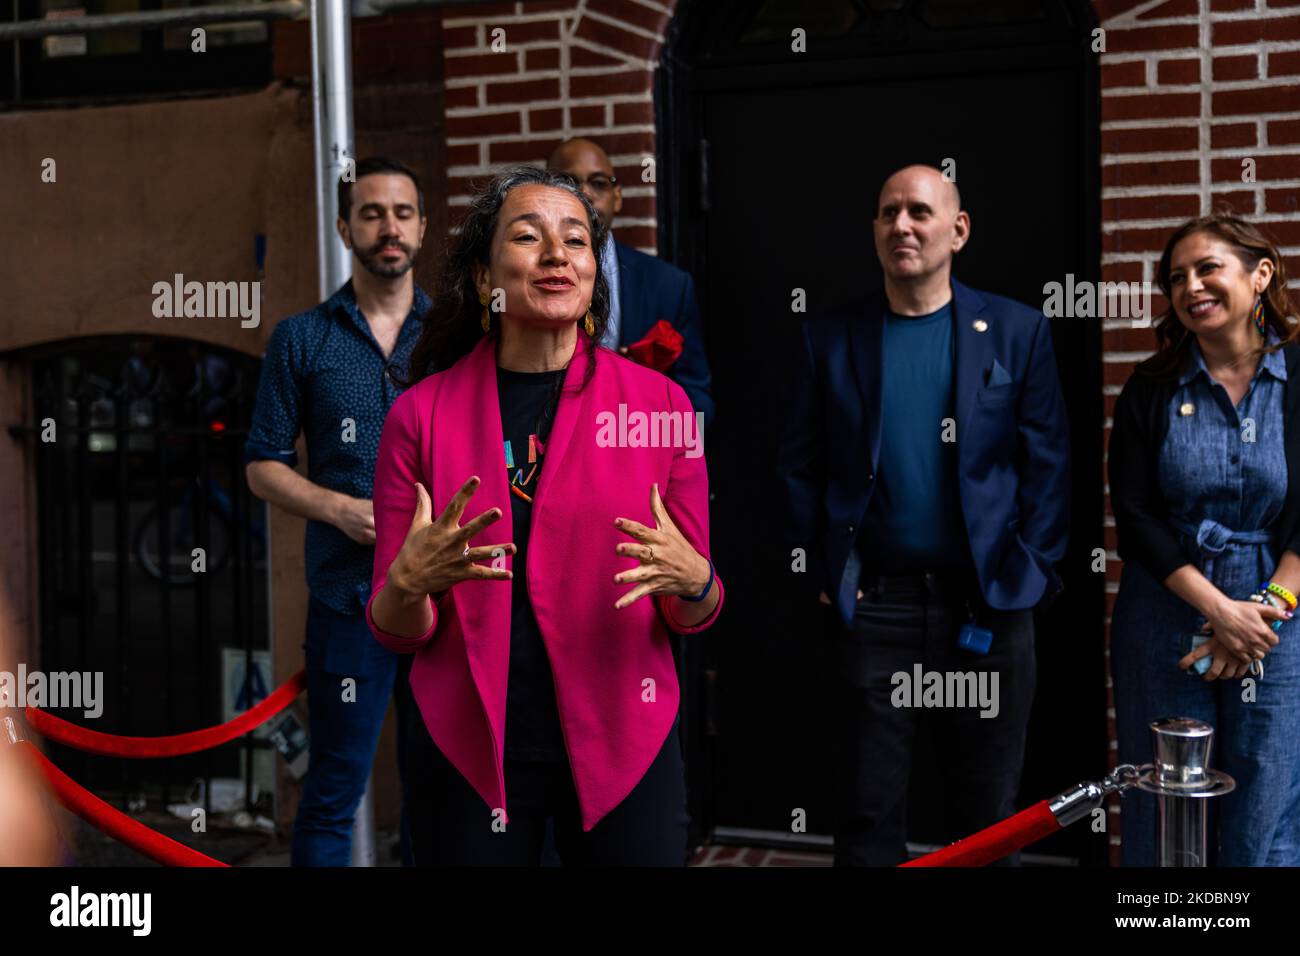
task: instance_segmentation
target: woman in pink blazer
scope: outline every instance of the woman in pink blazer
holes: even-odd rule
[[[688,635],[714,623],[724,590],[708,556],[707,478],[699,421],[682,389],[664,376],[595,345],[604,329],[609,294],[599,258],[606,230],[574,179],[532,167],[516,167],[499,174],[473,201],[446,264],[437,295],[411,359],[412,382],[386,417],[374,479],[375,565],[367,618],[378,641],[398,653],[415,653],[409,683],[421,717],[406,728],[412,842],[417,864],[538,864],[548,818],[563,863],[682,865],[685,859],[685,795],[677,722],[679,691],[668,629]]]

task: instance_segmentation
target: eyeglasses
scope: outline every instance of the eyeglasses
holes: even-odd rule
[[[606,192],[618,185],[617,176],[606,176],[603,174],[594,174],[584,179],[579,179],[579,183],[589,186],[597,192],[602,193]]]

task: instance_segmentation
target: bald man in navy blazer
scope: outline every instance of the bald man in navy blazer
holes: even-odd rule
[[[952,258],[969,237],[970,223],[954,184],[930,167],[916,166],[897,171],[883,186],[873,230],[886,284],[882,294],[804,323],[778,456],[788,554],[801,548],[807,563],[791,562],[796,593],[836,611],[836,669],[832,676],[840,747],[836,793],[836,865],[895,865],[906,860],[906,809],[913,740],[921,720],[937,722],[938,751],[926,754],[948,774],[944,842],[958,839],[1014,813],[1035,676],[1033,608],[1053,599],[1062,587],[1054,566],[1066,552],[1069,482],[1068,427],[1047,320],[1040,310],[966,287],[951,277]],[[921,694],[936,673],[944,683],[936,701]]]
[[[710,372],[704,349],[702,323],[691,276],[676,266],[615,241],[610,228],[602,261],[611,290],[611,316],[601,345],[619,351],[643,338],[660,319],[668,320],[683,337],[682,352],[667,374],[685,390],[696,412],[703,412],[705,426],[711,423],[714,412]],[[574,138],[558,146],[549,162],[550,167],[574,175],[604,222],[609,226],[622,206],[621,190],[608,157],[598,144],[583,138]]]

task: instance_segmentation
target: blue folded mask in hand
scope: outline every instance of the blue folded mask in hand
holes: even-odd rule
[[[1210,640],[1211,634],[1195,632],[1183,635],[1181,642],[1181,652],[1180,659],[1190,653]],[[1213,659],[1212,655],[1207,655],[1193,662],[1191,670],[1203,676],[1213,664]]]

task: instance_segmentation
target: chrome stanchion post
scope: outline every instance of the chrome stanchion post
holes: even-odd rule
[[[1157,809],[1156,832],[1156,860],[1160,867],[1207,867],[1207,798],[1223,795],[1234,789],[1235,783],[1231,777],[1209,767],[1214,731],[1209,724],[1191,718],[1163,718],[1150,723],[1153,738],[1154,766],[1138,778],[1137,788],[1156,795]]]

